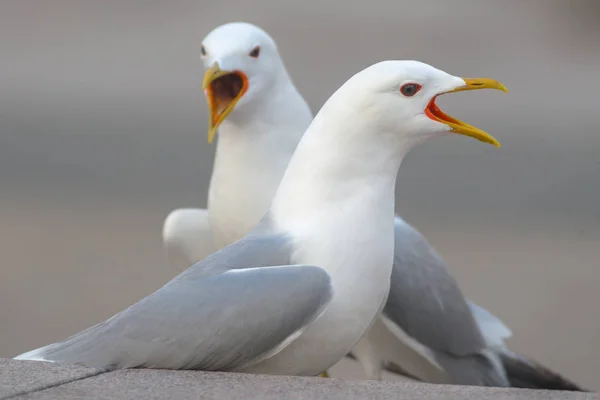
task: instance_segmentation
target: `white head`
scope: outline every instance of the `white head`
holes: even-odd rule
[[[211,142],[220,123],[227,117],[233,118],[258,99],[281,79],[289,79],[282,61],[278,53],[275,42],[268,34],[258,27],[247,23],[237,22],[225,24],[216,28],[207,35],[202,42],[201,53],[206,71],[203,84],[209,107],[209,143]]]
[[[444,114],[435,104],[435,99],[441,94],[466,90],[490,88],[506,91],[503,85],[491,79],[466,79],[453,76],[424,63],[413,61],[385,61],[373,65],[354,75],[331,96],[316,115],[299,144],[291,160],[279,187],[272,206],[273,215],[282,223],[301,224],[325,204],[335,204],[334,208],[327,208],[327,213],[346,213],[358,204],[365,209],[377,208],[384,204],[385,211],[393,214],[393,192],[397,172],[404,156],[413,146],[429,138],[452,133],[462,134],[499,146],[498,142],[486,132]],[[364,205],[374,199],[387,199],[377,206],[369,208]],[[339,206],[344,201],[347,205]],[[325,214],[318,214],[320,219]]]
[[[499,142],[486,132],[451,117],[442,112],[435,103],[437,96],[447,93],[488,88],[508,91],[500,82],[486,78],[477,78],[473,79],[456,77],[422,62],[393,60],[380,62],[369,67],[351,77],[328,101],[328,107],[337,109],[361,121],[359,126],[376,126],[376,131],[390,134],[398,138],[400,134],[403,142],[410,146],[431,137],[452,133],[462,134],[499,146]],[[366,133],[370,133],[374,129],[361,129]],[[357,127],[356,132],[362,130]]]

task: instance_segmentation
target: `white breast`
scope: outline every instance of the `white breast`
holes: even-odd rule
[[[277,374],[317,375],[330,367],[347,354],[369,328],[380,311],[388,295],[393,259],[393,219],[384,217],[387,213],[371,208],[371,212],[363,212],[347,219],[346,214],[337,204],[315,215],[313,220],[289,228],[296,239],[296,251],[293,256],[293,263],[317,265],[325,269],[331,276],[334,289],[334,297],[323,315],[319,318],[295,341],[277,355],[250,368],[250,372]],[[320,228],[316,229],[309,228],[313,223]]]
[[[251,130],[247,127],[241,128],[224,122],[219,134],[219,140],[209,192],[208,206],[210,223],[216,244],[218,248],[231,244],[246,235],[264,215],[268,209],[295,147],[295,143],[289,146],[284,146],[279,142],[288,143],[280,137],[282,132],[258,131],[259,127]],[[291,135],[292,139],[299,140]]]

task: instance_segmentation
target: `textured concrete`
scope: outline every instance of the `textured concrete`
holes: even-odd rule
[[[368,399],[522,399],[600,399],[598,394],[467,387],[395,382],[356,381],[315,378],[266,376],[226,373],[210,373],[190,371],[143,370],[126,370],[106,373],[84,368],[61,366],[45,363],[1,360],[0,367],[1,400],[10,397],[20,399],[132,399],[181,399],[272,400],[329,399],[333,400]]]
[[[37,391],[99,374],[101,372],[94,369],[68,365],[63,365],[38,362],[18,361],[7,359],[0,359],[0,399],[6,398],[25,393]]]

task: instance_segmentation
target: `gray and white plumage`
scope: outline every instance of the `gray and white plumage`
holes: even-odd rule
[[[503,341],[513,334],[499,318],[465,298],[448,270],[445,262],[419,232],[397,216],[395,226],[396,245],[392,292],[386,310],[393,318],[375,322],[370,335],[374,338],[369,345],[368,338],[359,342],[353,351],[370,379],[380,379],[382,368],[398,371],[425,381],[444,383],[495,384],[506,385],[506,365],[520,365],[522,370],[529,364],[517,363],[519,358],[507,349]],[[165,222],[163,232],[164,243],[173,265],[181,270],[209,254],[211,250],[243,236],[266,209],[297,143],[311,120],[311,113],[285,71],[278,55],[273,66],[281,72],[269,73],[277,77],[286,76],[278,85],[267,86],[277,91],[254,93],[224,121],[220,129],[214,172],[211,182],[209,209],[179,209],[170,214]],[[238,23],[224,25],[211,32],[210,49],[212,53],[205,58],[208,67],[215,59],[232,57],[236,53],[242,61],[253,46],[268,35],[258,27]],[[269,81],[267,71],[252,70],[263,83]],[[434,297],[435,301],[421,296],[420,289]],[[523,380],[512,380],[512,385],[524,385]],[[406,285],[410,285],[407,292],[396,295]],[[505,368],[497,365],[498,358],[504,360]],[[404,328],[414,336],[397,329]],[[214,229],[220,238],[215,240]],[[270,37],[265,43],[274,43]],[[415,310],[406,309],[414,304]],[[508,374],[509,381],[514,367]],[[546,384],[553,384],[545,378]]]
[[[107,320],[70,337],[64,341],[26,353],[16,358],[79,364],[103,369],[148,368],[219,370],[238,370],[276,354],[300,334],[314,319],[320,315],[331,299],[332,289],[329,275],[319,267],[300,265],[290,266],[290,240],[283,235],[262,234],[248,236],[210,256],[182,273],[157,291]]]
[[[441,258],[427,242],[423,236],[400,221],[396,221],[395,257],[389,297],[382,314],[387,324],[393,324],[426,348],[427,353],[448,375],[448,379],[451,383],[490,386],[509,386],[506,374],[497,356],[487,342],[496,342],[498,338],[485,337],[474,316],[478,315],[485,325],[492,314],[477,306],[469,305]],[[389,360],[397,363],[403,360]],[[478,313],[473,314],[474,306]]]
[[[236,22],[222,25],[212,30],[202,41],[205,53],[202,58],[208,75],[211,66],[218,64],[222,70],[243,72],[248,79],[248,87],[227,117],[218,126],[218,139],[213,168],[208,194],[208,208],[182,208],[171,211],[164,221],[162,233],[164,247],[170,266],[178,273],[217,250],[243,237],[254,227],[267,210],[298,143],[312,120],[311,110],[292,82],[273,39],[259,27],[246,23]],[[257,45],[261,48],[260,54],[256,59],[248,55]]]
[[[405,79],[420,79],[430,91],[463,86],[464,81],[425,64],[409,61],[391,61],[376,64],[354,75],[329,98],[304,134],[287,168],[267,214],[251,235],[217,252],[183,272],[159,290],[106,321],[63,341],[22,355],[16,358],[76,363],[109,369],[138,367],[214,369],[289,375],[316,375],[329,368],[351,350],[373,323],[381,311],[388,295],[393,262],[394,183],[403,157],[415,145],[431,135],[437,136],[451,130],[446,124],[422,118],[418,112],[424,99],[407,100],[396,94],[396,87]],[[276,257],[282,250],[284,258]]]
[[[506,386],[543,389],[584,391],[581,387],[551,370],[508,349],[504,341],[512,336],[512,331],[497,317],[484,308],[466,299],[442,258],[419,232],[399,218],[395,219],[395,254],[389,297],[380,319],[355,348],[352,355],[360,361],[371,378],[380,379],[382,368],[424,382],[489,386]]]

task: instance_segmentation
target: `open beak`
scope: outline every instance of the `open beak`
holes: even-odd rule
[[[208,143],[211,143],[221,122],[230,114],[239,100],[247,90],[248,86],[248,80],[245,74],[239,71],[233,71],[221,70],[217,62],[206,70],[203,81],[203,88],[208,102],[209,114]]]
[[[486,89],[495,89],[507,92],[506,87],[498,81],[486,78],[463,78],[465,85],[452,90],[440,93],[432,98],[425,110],[426,115],[435,121],[443,123],[451,127],[453,132],[465,135],[496,146],[500,147],[499,142],[489,134],[475,127],[458,120],[442,112],[435,103],[436,97],[442,94],[469,90]]]

